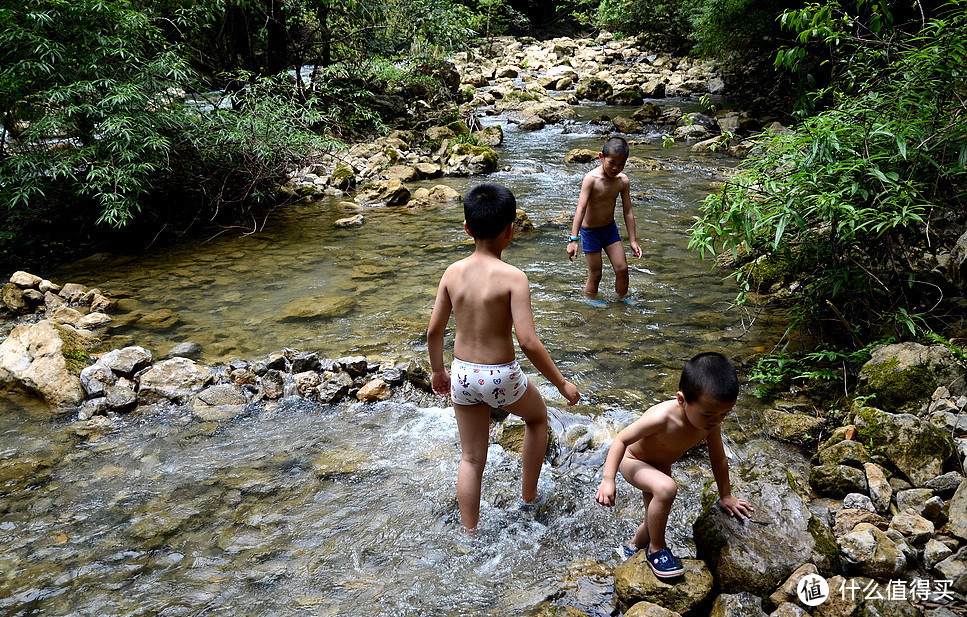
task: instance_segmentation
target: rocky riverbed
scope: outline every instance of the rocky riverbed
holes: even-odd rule
[[[879,347],[865,368],[854,405],[846,411],[816,410],[795,401],[781,402],[765,413],[766,430],[777,443],[792,444],[807,454],[808,465],[782,466],[765,445],[732,467],[734,491],[756,505],[754,519],[741,524],[720,512],[708,483],[692,529],[696,552],[684,561],[687,570],[680,581],[658,581],[639,555],[619,565],[594,559],[574,564],[547,600],[526,603],[528,612],[541,615],[597,615],[607,605],[628,616],[655,615],[928,615],[936,617],[964,614],[967,585],[967,487],[963,473],[967,455],[967,382],[960,355],[947,347],[903,344]],[[282,349],[268,355],[208,365],[198,362],[198,347],[187,341],[160,358],[139,344],[91,354],[116,305],[109,293],[76,283],[56,283],[18,271],[2,289],[9,324],[0,351],[0,385],[41,398],[84,439],[135,429],[126,419],[176,416],[182,426],[225,427],[301,400],[336,410],[383,401],[432,406],[425,360],[420,357],[322,357],[310,350]],[[735,111],[689,115],[647,104],[647,97],[719,95],[724,88],[711,65],[649,53],[629,41],[604,39],[523,43],[507,39],[454,60],[457,87],[467,90],[459,120],[421,132],[397,131],[296,172],[285,190],[308,197],[321,193],[345,197],[346,225],[364,224],[369,207],[413,209],[437,202],[459,202],[460,194],[444,186],[411,192],[406,183],[448,175],[482,175],[499,169],[500,130],[476,125],[478,114],[508,114],[526,131],[557,124],[565,131],[573,102],[597,100],[637,107],[630,115],[599,118],[602,135],[622,131],[634,142],[658,131],[701,148],[720,148],[741,157],[751,146],[744,138],[765,123]],[[35,489],[54,463],[25,456],[0,459],[0,491],[7,495]],[[552,437],[573,451],[602,452],[614,433],[590,421]],[[509,453],[518,450],[519,425],[497,416],[492,440]],[[359,460],[336,456],[337,462],[320,462],[326,473],[352,474]],[[173,316],[162,311],[140,318],[162,324]],[[587,601],[587,593],[608,595],[610,600]],[[140,537],[154,538],[145,519]],[[643,158],[634,165],[656,164]]]

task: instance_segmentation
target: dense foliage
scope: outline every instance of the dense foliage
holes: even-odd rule
[[[794,129],[765,136],[754,155],[720,193],[708,197],[693,232],[691,245],[706,255],[724,248],[745,264],[734,273],[742,287],[741,302],[747,292],[782,287],[793,318],[793,326],[857,348],[881,336],[908,337],[944,327],[950,308],[946,281],[934,271],[938,254],[963,230],[967,180],[967,4],[957,0],[926,22],[893,25],[886,5],[878,4],[864,22],[835,1],[784,14],[782,22],[796,30],[800,45],[821,47],[836,63],[830,70],[830,85],[811,94],[811,105],[828,107],[804,118]],[[816,57],[801,46],[780,52],[777,63],[796,64]]]

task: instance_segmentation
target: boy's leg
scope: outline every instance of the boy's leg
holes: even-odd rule
[[[608,245],[604,250],[610,261],[615,273],[615,288],[619,299],[624,298],[628,292],[630,280],[626,255],[624,250],[623,243],[619,241]]]
[[[602,254],[599,250],[598,252],[585,252],[586,261],[588,269],[588,277],[586,282],[585,291],[586,296],[590,298],[596,298],[602,276],[603,261]]]
[[[632,541],[639,548],[648,548],[649,553],[666,548],[665,531],[671,507],[677,494],[677,484],[666,471],[657,468],[643,461],[625,457],[619,466],[622,476],[631,484],[642,491],[646,507],[645,522],[639,528]]]
[[[522,457],[522,498],[525,503],[533,503],[538,497],[538,482],[544,458],[547,450],[548,424],[546,405],[537,387],[531,380],[520,399],[513,403],[504,407],[504,409],[522,418],[525,423],[525,430]]]
[[[457,499],[463,525],[469,531],[476,529],[478,522],[482,477],[488,454],[490,422],[490,407],[485,404],[467,406],[453,404],[461,443],[461,459],[457,482]]]

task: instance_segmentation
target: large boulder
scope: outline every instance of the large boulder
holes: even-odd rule
[[[949,433],[930,422],[909,414],[893,414],[871,407],[860,407],[853,410],[853,421],[858,432],[858,439],[883,455],[916,486],[920,487],[933,478],[943,474],[945,465],[954,455],[953,440]]]
[[[44,320],[37,323],[17,325],[0,347],[0,386],[37,395],[53,407],[62,408],[80,405],[85,396],[79,375],[89,361],[88,352],[93,342],[91,338],[70,326]]]
[[[756,510],[751,520],[742,521],[725,513],[718,505],[714,487],[708,487],[703,497],[703,511],[693,526],[698,555],[707,561],[723,593],[735,593],[746,591],[761,596],[769,595],[804,562],[813,563],[826,577],[839,570],[839,551],[832,533],[809,509],[794,481],[782,467],[774,465],[768,468],[755,470],[755,481],[741,482],[742,474],[733,474],[733,490],[747,498]]]
[[[884,411],[917,413],[923,404],[929,402],[931,396],[938,387],[947,387],[952,397],[967,395],[967,377],[955,354],[945,346],[927,346],[909,342],[875,347],[870,359],[861,369],[857,388],[859,395],[874,395],[873,404]]]
[[[158,362],[139,375],[139,403],[148,404],[168,401],[180,404],[186,403],[192,395],[212,382],[214,376],[209,369],[187,358],[175,357]]]

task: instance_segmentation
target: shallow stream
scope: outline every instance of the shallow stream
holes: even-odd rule
[[[452,412],[429,394],[412,401],[330,407],[291,400],[221,425],[192,421],[185,410],[173,409],[161,417],[125,416],[108,435],[77,433],[69,417],[51,416],[30,400],[0,399],[0,615],[524,615],[546,598],[602,616],[614,610],[610,574],[615,548],[639,523],[641,497],[619,482],[619,508],[607,511],[592,501],[605,450],[587,446],[589,434],[622,427],[650,405],[674,394],[683,362],[702,350],[720,350],[739,364],[775,342],[782,324],[750,319],[729,306],[736,288],[687,249],[688,228],[728,158],[691,152],[682,144],[663,149],[660,137],[632,145],[632,156],[660,160],[662,170],[628,169],[642,258],[630,260],[632,293],[640,306],[617,304],[607,262],[601,288],[606,309],[583,304],[584,258],[569,262],[564,247],[582,178],[592,165],[564,165],[563,156],[574,147],[599,150],[603,140],[586,120],[620,110],[587,105],[575,123],[527,133],[495,116],[484,120],[505,125],[500,171],[486,178],[450,178],[421,184],[448,184],[463,194],[475,183],[490,179],[510,186],[537,229],[518,236],[503,257],[528,273],[538,333],[561,370],[583,393],[581,404],[570,409],[542,377],[533,376],[548,401],[556,445],[541,477],[554,488],[548,505],[530,518],[515,510],[520,472],[519,457],[492,445],[484,485],[481,535],[468,546],[460,534],[454,489],[460,450]],[[361,228],[335,228],[333,222],[351,214],[328,198],[278,211],[258,234],[230,233],[128,257],[97,255],[44,278],[84,283],[123,300],[115,328],[103,338],[103,350],[138,343],[162,358],[178,342],[199,342],[205,364],[257,358],[286,347],[334,356],[426,357],[425,329],[439,278],[447,265],[472,251],[459,204],[412,211],[370,207]],[[704,452],[696,451],[674,469],[682,489],[670,520],[669,538],[682,558],[695,555],[691,535],[701,486],[712,478]],[[757,402],[745,389],[724,430],[735,465],[763,455],[795,465],[798,455],[762,439]],[[317,316],[304,319],[307,305]]]

